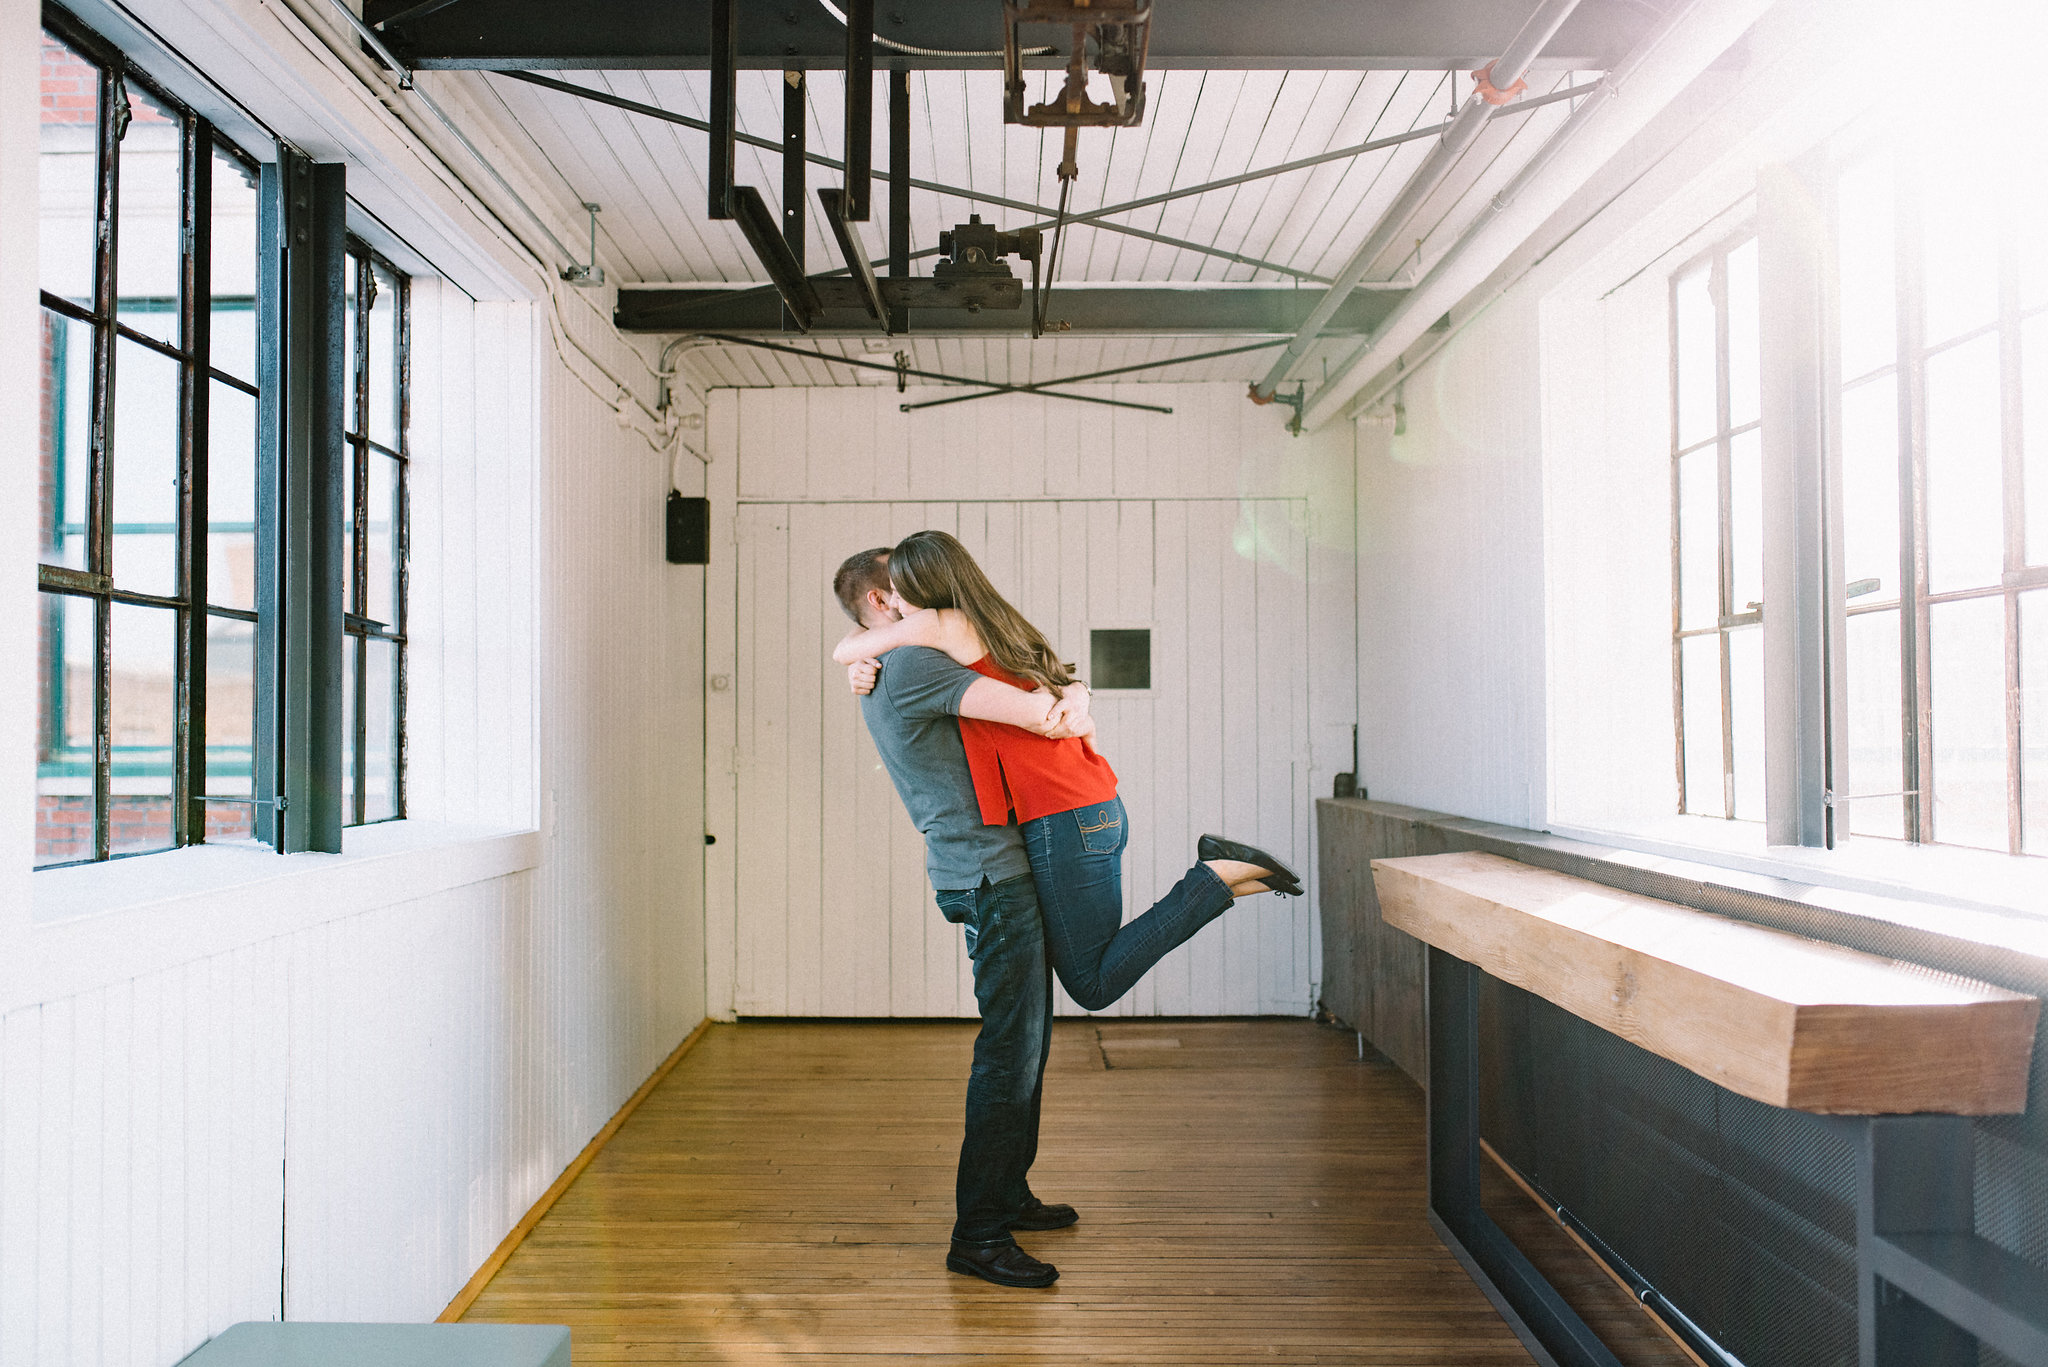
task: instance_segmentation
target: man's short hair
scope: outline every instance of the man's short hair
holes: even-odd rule
[[[856,624],[862,624],[861,608],[869,591],[876,591],[886,594],[892,589],[892,583],[887,563],[892,547],[884,546],[863,551],[848,558],[838,569],[833,580],[833,591],[843,609]]]

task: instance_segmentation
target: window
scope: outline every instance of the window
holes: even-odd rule
[[[1846,616],[1846,772],[1836,771],[1837,811],[1846,806],[1849,832],[2023,852],[2048,853],[2048,481],[2048,258],[2038,243],[2038,223],[2015,211],[2004,182],[1954,146],[1922,150],[1906,145],[1849,162],[1835,182],[1834,460],[1843,569],[1839,611]]]
[[[1090,631],[1090,685],[1097,690],[1143,690],[1151,688],[1150,628],[1135,629],[1095,629]]]
[[[256,388],[254,313],[257,203],[254,164],[89,33],[55,21],[42,38],[40,163],[42,332],[36,866],[91,861],[250,833],[252,789]]]
[[[344,784],[348,825],[393,819],[404,815],[404,738],[409,318],[409,281],[360,242],[352,240],[344,267],[346,347],[352,379],[347,436],[349,466],[347,610],[344,619],[343,701]]]
[[[1680,811],[1726,818],[1762,819],[1764,794],[1762,468],[1757,240],[1752,236],[1719,246],[1681,269],[1671,282],[1673,559],[1673,659]]]

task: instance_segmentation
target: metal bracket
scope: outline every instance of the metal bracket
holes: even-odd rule
[[[893,334],[892,311],[884,301],[856,223],[850,220],[851,195],[837,188],[820,188],[818,196],[850,274],[860,292],[861,303],[871,317],[879,323],[885,335]]]
[[[589,215],[589,264],[569,264],[559,272],[564,281],[580,287],[596,287],[605,284],[605,273],[597,263],[595,249],[596,219],[601,207],[594,203],[585,202],[581,206]]]

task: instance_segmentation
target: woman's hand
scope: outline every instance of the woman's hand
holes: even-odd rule
[[[848,681],[852,693],[857,696],[864,696],[872,692],[879,673],[879,660],[872,658],[853,661],[847,668]]]

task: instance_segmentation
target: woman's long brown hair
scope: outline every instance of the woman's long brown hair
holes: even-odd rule
[[[1058,696],[1063,688],[1075,681],[1070,665],[1060,662],[1044,636],[995,589],[963,544],[944,531],[928,530],[912,534],[891,550],[888,568],[897,592],[910,604],[927,609],[954,608],[965,614],[994,663],[1012,675],[1029,679]]]

